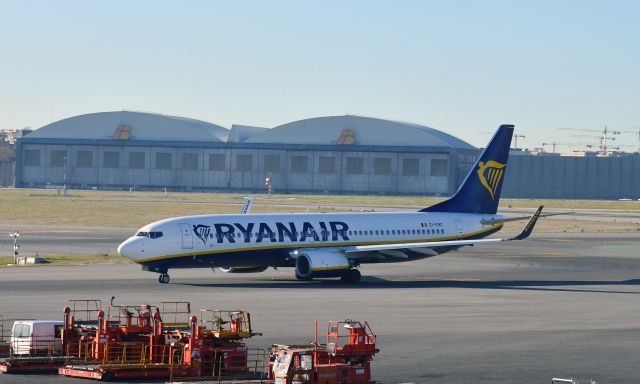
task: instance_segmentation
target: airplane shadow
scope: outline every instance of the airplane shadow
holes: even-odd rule
[[[640,279],[618,280],[486,280],[482,281],[450,280],[411,280],[393,281],[367,275],[359,284],[345,284],[338,280],[317,280],[309,281],[287,280],[274,280],[268,279],[229,283],[224,282],[202,283],[170,283],[174,285],[179,285],[208,288],[238,288],[269,289],[273,288],[304,289],[392,289],[425,288],[435,289],[444,288],[516,290],[561,292],[635,294],[640,295],[640,291],[631,291],[598,289],[594,287],[614,286],[622,288],[640,286]]]

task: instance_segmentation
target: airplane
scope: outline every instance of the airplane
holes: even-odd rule
[[[432,257],[466,246],[524,240],[531,234],[542,210],[541,205],[531,217],[505,218],[497,213],[514,125],[501,125],[456,192],[451,198],[416,212],[354,213],[249,214],[251,200],[247,200],[242,214],[199,215],[169,218],[145,225],[118,247],[118,253],[142,265],[143,270],[158,273],[158,282],[165,284],[170,282],[169,269],[184,268],[216,268],[229,273],[259,273],[270,267],[294,267],[297,280],[310,280],[316,278],[339,278],[346,283],[358,283],[361,279],[359,268],[362,264],[404,262]],[[504,222],[528,219],[528,223],[518,235],[506,238],[486,238],[502,229]]]

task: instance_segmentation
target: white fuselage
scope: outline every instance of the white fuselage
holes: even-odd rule
[[[501,225],[483,225],[480,220],[501,219],[500,215],[487,215],[455,213],[408,212],[404,213],[275,214],[213,215],[185,216],[158,221],[145,226],[119,246],[119,253],[141,264],[158,265],[174,268],[221,266],[289,266],[288,253],[300,249],[328,247],[336,248],[360,245],[422,242],[484,237],[500,229]],[[438,253],[445,252],[449,249],[441,249]]]

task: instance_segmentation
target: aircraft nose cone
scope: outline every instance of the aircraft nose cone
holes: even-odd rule
[[[130,259],[134,259],[135,255],[134,248],[133,240],[129,239],[127,240],[126,240],[118,246],[117,251],[119,255],[126,257]]]

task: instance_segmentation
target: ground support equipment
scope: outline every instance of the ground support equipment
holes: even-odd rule
[[[370,362],[375,354],[380,351],[376,348],[376,338],[367,322],[348,320],[343,322],[329,321],[325,345],[318,344],[317,325],[315,342],[310,345],[287,346],[277,345],[272,346],[271,360],[269,373],[274,383],[279,384],[307,383],[311,384],[366,383],[371,383],[371,371]]]
[[[111,306],[108,314],[99,311],[98,330],[95,337],[81,340],[78,357],[88,362],[65,365],[57,371],[61,375],[99,380],[138,379],[150,378],[171,379],[175,377],[188,378],[209,378],[225,376],[233,374],[247,376],[250,370],[248,363],[248,350],[242,341],[257,334],[251,331],[250,315],[243,311],[202,311],[200,325],[197,316],[191,316],[188,321],[186,330],[175,318],[169,321],[170,328],[165,327],[159,309],[145,305],[138,307]],[[268,360],[265,355],[264,366],[268,365]],[[212,320],[205,320],[208,314]]]

